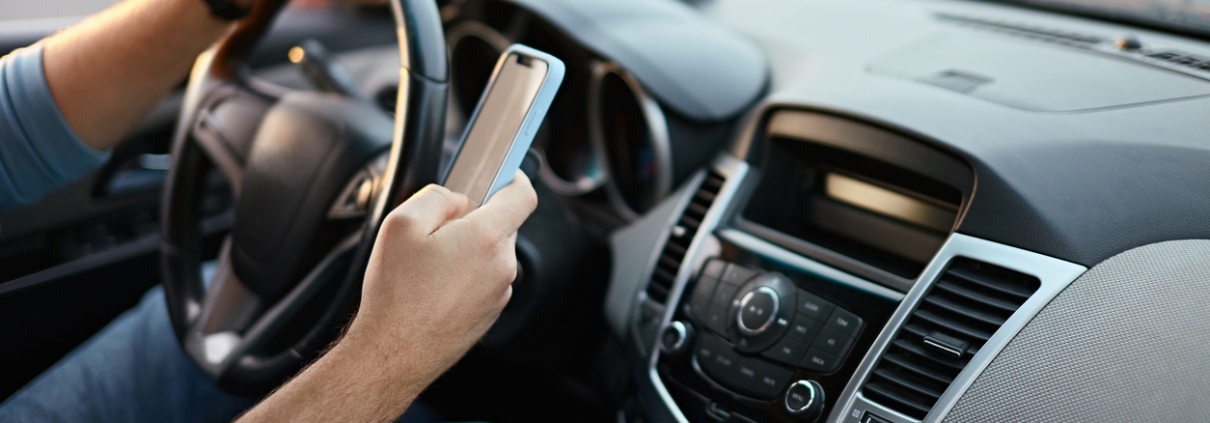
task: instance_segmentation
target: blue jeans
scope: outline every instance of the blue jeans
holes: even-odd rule
[[[126,312],[0,405],[0,422],[227,422],[257,403],[258,399],[236,396],[220,390],[193,364],[180,348],[171,329],[161,286],[157,286],[148,292],[137,306]],[[432,412],[421,406],[413,406],[400,421],[434,421]]]

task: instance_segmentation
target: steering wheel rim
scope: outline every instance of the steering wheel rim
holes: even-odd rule
[[[248,157],[255,143],[282,142],[259,130],[267,115],[291,100],[288,94],[259,86],[248,78],[246,59],[285,4],[287,0],[261,0],[250,15],[216,46],[200,56],[190,76],[173,143],[173,162],[165,182],[161,215],[161,261],[166,302],[174,331],[186,355],[224,390],[245,395],[262,395],[289,378],[333,340],[357,307],[362,279],[379,226],[388,212],[421,187],[437,181],[444,133],[447,63],[441,19],[435,0],[390,0],[402,57],[398,99],[385,164],[364,160],[365,151],[359,151],[356,159],[372,163],[356,167],[353,178],[369,177],[375,187],[364,206],[364,218],[359,227],[341,239],[298,279],[283,285],[280,294],[266,295],[253,284],[242,282],[232,264],[233,236],[227,235],[210,288],[204,287],[201,275],[201,204],[209,168],[217,168],[226,176],[235,192],[237,225],[240,219],[240,192],[246,168],[258,165]],[[315,322],[300,335],[286,336],[288,347],[265,349],[313,299],[322,303]],[[365,123],[357,106],[331,103],[336,115],[372,128],[353,128],[353,132],[371,132],[385,124]],[[314,299],[321,288],[332,300]],[[347,188],[329,203],[348,195]]]

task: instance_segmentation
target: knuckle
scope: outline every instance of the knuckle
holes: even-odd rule
[[[382,226],[382,230],[393,234],[406,233],[415,225],[414,218],[406,213],[397,209],[388,215],[384,220]]]
[[[508,257],[497,260],[493,270],[493,278],[502,282],[503,283],[511,283],[516,276],[517,270],[516,260],[511,257]]]
[[[525,207],[531,212],[535,210],[538,205],[538,199],[536,193],[532,188],[528,190],[527,189],[523,198]]]

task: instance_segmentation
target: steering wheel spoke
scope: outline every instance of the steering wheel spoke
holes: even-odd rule
[[[318,262],[296,286],[270,306],[241,282],[230,265],[230,239],[225,242],[216,270],[201,307],[200,315],[191,326],[184,341],[184,348],[212,377],[221,378],[239,357],[253,354],[284,326],[288,324],[321,288],[342,276],[361,238],[357,233],[342,240]]]

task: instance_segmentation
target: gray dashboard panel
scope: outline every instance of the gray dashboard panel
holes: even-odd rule
[[[1123,33],[1136,33],[1143,42],[1210,56],[1210,46],[1205,42],[1114,24],[977,1],[918,0],[855,0],[835,2],[786,0],[715,0],[700,7],[702,13],[754,40],[765,51],[771,65],[770,94],[764,105],[821,111],[891,129],[946,148],[969,160],[977,173],[977,187],[959,232],[1089,266],[1136,246],[1174,239],[1210,238],[1210,221],[1203,212],[1210,209],[1210,129],[1205,122],[1210,113],[1210,98],[1205,97],[1083,112],[1048,113],[1022,110],[917,81],[870,72],[871,63],[924,40],[948,34],[960,37],[1001,37],[1016,42],[1043,43],[984,30],[959,26],[938,18],[938,14],[979,17],[1112,38]],[[1092,52],[1046,44],[1061,58],[1077,62]]]
[[[1102,54],[1072,50],[1067,47],[1024,39],[993,34],[948,34],[928,38],[873,60],[868,68],[870,72],[931,84],[1018,109],[1045,112],[1067,112],[1126,106],[1210,95],[1210,85],[1207,81]]]
[[[1210,240],[1169,241],[1132,249],[1098,265],[1080,277],[1048,305],[1005,347],[958,401],[944,422],[957,422],[1078,420],[1104,422],[1170,422],[1204,421],[1210,412],[1205,393],[1210,392],[1210,335],[1205,318],[1210,309]]]
[[[647,90],[673,110],[694,120],[717,121],[728,119],[746,110],[764,91],[768,75],[768,64],[760,49],[750,41],[702,17],[684,4],[670,0],[510,0],[522,5],[546,19],[583,45],[614,61],[637,78]]]

